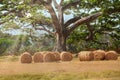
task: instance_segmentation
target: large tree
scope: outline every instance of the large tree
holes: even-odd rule
[[[51,34],[55,36],[56,40],[56,44],[55,49],[57,51],[62,51],[66,50],[66,41],[67,39],[74,30],[81,25],[86,25],[90,33],[87,38],[88,40],[93,38],[91,37],[95,36],[93,34],[93,30],[90,23],[94,23],[93,21],[97,19],[99,16],[110,15],[114,13],[117,14],[120,12],[120,4],[119,0],[108,0],[104,1],[100,0],[22,0],[24,1],[18,0],[12,0],[8,1],[4,0],[0,0],[7,5],[2,8],[5,9],[10,9],[5,13],[1,15],[4,16],[5,16],[11,13],[15,13],[16,16],[21,17],[26,19],[26,17],[24,16],[28,16],[27,19],[31,20],[30,22],[35,29],[38,30],[44,30]],[[70,19],[66,20],[65,19],[65,14],[72,14],[72,16]],[[44,16],[43,11],[42,13],[43,8],[48,15],[49,12],[50,16]],[[4,23],[5,21],[0,22],[0,23]],[[10,18],[8,19],[14,18],[10,16]],[[9,3],[10,6],[8,6]],[[26,13],[28,15],[25,15]],[[7,6],[7,8],[5,7]]]
[[[86,24],[88,28],[90,30],[90,34],[87,39],[92,38],[93,34],[92,36],[92,30],[90,26],[90,22],[96,19],[100,16],[104,14],[104,13],[106,14],[110,14],[115,13],[120,11],[120,9],[119,11],[120,6],[118,6],[119,2],[118,0],[112,0],[114,1],[110,0],[105,1],[97,0],[59,0],[60,1],[59,3],[57,2],[58,0],[37,0],[33,0],[34,4],[36,2],[38,4],[42,4],[47,9],[50,14],[52,21],[52,25],[55,31],[56,40],[57,42],[56,46],[56,50],[59,51],[66,50],[66,40],[71,33],[78,27],[83,24]],[[69,10],[73,10],[73,11],[74,13],[72,14],[76,13],[74,12],[75,10],[79,10],[77,11],[80,12],[80,13],[77,13],[80,15],[76,15],[72,18],[66,21],[64,19],[64,13],[67,11],[72,12],[72,11]],[[85,14],[85,11],[84,11],[84,15],[80,14],[83,10],[86,10],[87,14]],[[105,8],[108,7],[108,9]],[[91,10],[94,9],[93,11]],[[101,10],[104,9],[103,11]],[[54,7],[53,5],[54,3]],[[116,4],[118,5],[115,5]]]

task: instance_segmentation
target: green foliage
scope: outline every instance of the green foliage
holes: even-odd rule
[[[20,53],[21,53],[21,49],[22,49],[31,45],[30,40],[29,42],[29,37],[25,35],[18,35],[14,36],[14,38],[15,40],[12,45],[8,50],[6,53],[9,52],[9,53],[13,53],[17,55]]]
[[[6,38],[0,38],[0,54],[4,53],[7,49],[8,48],[12,45],[13,42],[14,41]]]
[[[20,29],[20,25],[19,27],[16,23],[12,22],[9,22],[7,23],[3,26],[1,27],[4,27],[5,32],[6,31],[14,29],[18,30],[16,29]]]
[[[86,50],[99,49],[110,50],[114,50],[120,47],[120,38],[119,34],[120,34],[119,32],[120,28],[118,27],[114,28],[113,26],[112,28],[112,25],[107,26],[109,23],[104,26],[104,27],[99,25],[100,23],[100,22],[97,24],[91,25],[91,26],[94,30],[94,35],[93,33],[94,37],[92,39],[88,40],[85,38],[87,38],[89,34],[89,30],[87,29],[86,25],[82,25],[79,27],[74,31],[73,32],[69,37],[67,40],[67,42],[68,50],[72,52],[78,52],[82,50]]]
[[[78,16],[80,15],[81,17],[86,16],[90,14],[95,13],[99,11],[101,11],[105,13],[97,19],[95,20],[97,21],[90,22],[91,27],[94,31],[93,32],[93,37],[94,35],[93,39],[89,40],[86,40],[87,37],[90,33],[88,29],[87,30],[86,25],[80,26],[79,27],[79,28],[74,31],[73,32],[69,37],[67,41],[68,46],[69,50],[72,50],[74,52],[79,52],[80,50],[95,49],[105,49],[107,50],[112,49],[112,50],[120,47],[119,43],[120,39],[120,20],[119,22],[120,17],[119,12],[120,7],[119,3],[120,4],[119,0],[108,0],[104,1],[98,0],[82,0],[79,6],[78,7],[73,9],[74,13],[72,12],[74,15],[74,16]]]

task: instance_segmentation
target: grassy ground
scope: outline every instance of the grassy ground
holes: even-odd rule
[[[25,64],[21,64],[19,61],[19,57],[17,56],[1,56],[0,59],[0,80],[97,80],[120,80],[120,56],[118,60],[114,61],[84,61],[82,62],[80,61],[76,58],[70,62],[62,62],[44,63],[37,63]]]
[[[44,73],[38,74],[28,74],[14,75],[6,75],[0,76],[0,80],[97,80],[95,79],[100,80],[119,80],[120,78],[120,72],[116,71],[107,71],[107,72],[93,73],[95,72],[90,73],[92,72],[77,73],[46,73],[42,74]]]
[[[120,71],[106,71],[104,72],[98,72],[100,73],[93,72],[89,72],[75,73],[55,73],[51,72],[53,73],[48,73],[34,74],[21,74],[17,75],[19,74],[13,75],[4,75],[0,76],[0,80],[119,80],[120,78]]]

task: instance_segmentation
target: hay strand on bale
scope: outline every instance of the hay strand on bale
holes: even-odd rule
[[[78,57],[80,61],[90,61],[94,59],[94,55],[93,55],[92,51],[82,51],[78,53]]]
[[[108,60],[117,60],[118,56],[117,52],[113,51],[109,51],[105,53],[105,59]]]
[[[43,52],[39,52],[44,55],[45,54],[51,52],[49,51],[41,51]]]
[[[56,62],[57,61],[61,60],[60,59],[60,53],[58,52],[51,52],[54,54]]]
[[[30,53],[26,52],[25,52],[22,54],[20,60],[21,58],[21,63],[32,63],[32,57]]]
[[[69,52],[61,52],[60,57],[61,60],[64,61],[71,61],[73,58],[72,54]]]
[[[33,61],[36,63],[43,62],[43,56],[41,52],[36,52],[33,56]]]
[[[55,60],[55,55],[51,53],[53,52],[46,52],[43,57],[43,61],[46,62],[54,62]]]
[[[93,51],[94,56],[94,60],[104,60],[105,58],[105,51],[103,50],[95,50],[97,51]]]
[[[53,53],[50,51],[43,51],[39,52],[43,55],[44,58],[44,55],[48,53]]]

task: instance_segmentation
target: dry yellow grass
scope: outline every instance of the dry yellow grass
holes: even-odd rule
[[[116,71],[120,71],[120,56],[118,60],[102,61],[84,61],[82,62],[78,60],[78,58],[73,59],[71,62],[61,62],[45,63],[36,63],[26,64],[22,64],[18,61],[2,61],[5,59],[0,59],[0,74],[21,74],[25,73],[36,74],[42,73],[53,72],[66,72],[71,73],[71,72],[75,73],[86,72],[94,72],[109,71],[111,70]],[[9,56],[8,58],[10,58]]]

